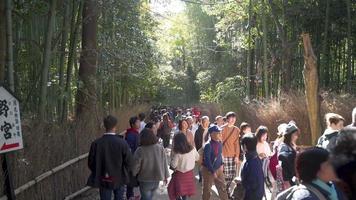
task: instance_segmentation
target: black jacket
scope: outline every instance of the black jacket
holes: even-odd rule
[[[105,135],[100,138],[94,141],[91,145],[88,160],[88,166],[91,171],[91,175],[88,179],[87,185],[93,187],[98,187],[102,188],[115,189],[123,185],[128,183],[129,179],[128,175],[133,166],[133,159],[132,154],[128,145],[124,140],[119,137],[115,135]]]
[[[295,177],[295,166],[296,152],[293,148],[288,145],[284,143],[282,143],[279,151],[278,158],[282,163],[282,165],[283,177],[284,181],[291,181],[293,177],[294,175]]]
[[[199,126],[196,132],[195,131],[194,140],[195,146],[198,151],[202,146],[203,140],[204,127],[203,129],[202,125],[199,125]],[[208,141],[209,137],[208,132],[206,135],[206,138],[204,139],[204,143]]]

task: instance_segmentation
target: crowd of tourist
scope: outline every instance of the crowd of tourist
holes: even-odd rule
[[[129,119],[129,129],[117,135],[117,118],[109,115],[102,121],[106,130],[103,136],[94,141],[90,148],[88,163],[91,173],[87,185],[99,188],[101,200],[111,200],[113,195],[115,200],[128,199],[157,200],[155,194],[161,181],[167,186],[168,198],[172,200],[184,200],[197,195],[204,200],[211,200],[213,184],[215,185],[220,200],[237,199],[252,200],[273,199],[282,200],[286,199],[295,200],[339,200],[356,199],[356,107],[352,112],[352,123],[344,128],[346,121],[342,116],[335,113],[327,113],[325,117],[327,128],[318,140],[316,146],[300,148],[297,144],[301,132],[295,121],[288,122],[279,124],[275,136],[266,126],[260,125],[254,133],[251,126],[248,122],[243,122],[237,127],[237,113],[231,112],[217,116],[210,122],[211,116],[203,116],[197,107],[187,109],[168,107],[154,107],[147,116],[143,112]],[[197,185],[202,187],[202,194],[197,194]],[[273,142],[269,138],[276,138]]]

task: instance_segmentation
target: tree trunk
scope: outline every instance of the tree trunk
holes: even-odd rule
[[[6,6],[5,4],[6,12],[6,32],[7,56],[7,63],[8,81],[8,85],[11,91],[15,92],[14,87],[14,75],[13,56],[13,40],[12,21],[12,0],[6,0]]]
[[[311,144],[315,144],[321,132],[320,120],[320,107],[319,90],[318,86],[319,82],[318,77],[318,73],[316,59],[311,43],[310,39],[309,34],[302,34],[303,43],[304,47],[304,68],[303,73],[305,88],[306,101],[307,105],[307,110],[310,124],[311,134]]]
[[[65,63],[66,51],[68,36],[69,22],[68,24],[70,13],[70,1],[66,0],[65,2],[64,0],[65,8],[65,12],[63,17],[62,28],[62,34],[61,32],[62,37],[60,50],[59,69],[59,86],[60,90],[59,91],[59,95],[60,97],[58,103],[58,114],[59,120],[63,119],[62,116],[63,116],[61,112],[63,111],[62,105],[63,107],[64,91],[64,73]]]
[[[6,20],[5,9],[5,1],[1,1],[0,4],[0,84],[3,84],[5,80],[5,75],[6,57],[6,23],[5,18]]]
[[[282,88],[283,88],[284,92],[289,92],[289,91],[291,87],[291,75],[292,71],[291,64],[291,58],[292,54],[291,53],[291,49],[286,32],[286,26],[281,24],[278,19],[277,15],[276,6],[273,1],[274,0],[269,0],[269,4],[271,9],[271,14],[277,28],[277,33],[279,36],[281,43],[282,48],[282,52],[281,63],[282,61],[281,68],[283,84]],[[287,1],[283,1],[284,3],[284,7],[288,6],[286,5]]]
[[[248,57],[247,68],[247,72],[246,77],[247,75],[246,82],[246,99],[249,100],[250,98],[250,92],[251,88],[250,84],[251,78],[251,67],[252,63],[251,62],[252,58],[251,42],[251,23],[252,5],[252,0],[249,0],[249,17],[248,22],[249,20],[248,29]]]
[[[263,36],[262,41],[263,39],[263,80],[265,96],[267,99],[269,96],[269,91],[268,82],[269,80],[268,69],[267,62],[268,64],[267,55],[267,31],[266,16],[267,18],[265,11],[266,8],[264,0],[262,0],[263,7],[262,10],[262,22]]]
[[[97,58],[97,8],[98,8],[95,0],[85,0],[84,5],[82,19],[82,50],[81,54],[79,72],[79,76],[80,84],[78,90],[76,104],[77,102],[77,117],[93,115],[95,113],[96,109],[97,98],[96,93],[96,80]]]
[[[67,118],[68,108],[68,102],[71,101],[71,87],[72,75],[73,65],[76,59],[76,51],[77,41],[80,23],[81,23],[81,17],[83,5],[82,1],[79,1],[79,6],[78,8],[76,7],[77,3],[73,2],[72,16],[71,23],[71,32],[70,36],[69,53],[67,63],[66,79],[65,90],[65,97],[63,100],[62,115],[61,120],[63,121]]]
[[[48,79],[49,67],[51,59],[51,43],[54,30],[55,19],[56,1],[57,0],[51,0],[50,4],[49,17],[47,23],[47,29],[45,39],[45,46],[44,51],[42,68],[41,81],[41,89],[39,105],[39,117],[40,119],[44,119],[46,110],[47,100],[47,89]]]

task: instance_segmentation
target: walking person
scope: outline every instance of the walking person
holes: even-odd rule
[[[268,138],[268,128],[264,126],[259,126],[256,131],[257,144],[256,149],[257,154],[261,160],[262,161],[262,165],[264,180],[266,187],[271,191],[272,189],[272,200],[276,195],[276,191],[273,191],[273,188],[275,188],[275,181],[270,169],[270,162],[273,155],[269,143],[267,142]]]
[[[336,144],[339,132],[344,126],[344,122],[345,120],[342,116],[335,113],[327,113],[325,116],[327,127],[323,134],[318,140],[317,146],[321,147],[330,151]]]
[[[252,133],[251,127],[249,123],[245,122],[242,122],[240,125],[240,137],[242,138],[244,134],[251,133]]]
[[[134,151],[135,152],[139,145],[139,136],[140,138],[139,131],[141,123],[138,117],[134,116],[129,119],[130,128],[126,130],[125,137],[125,139],[129,146],[133,155]],[[129,183],[126,188],[126,196],[128,200],[133,199],[134,197],[134,188],[133,186],[137,185],[134,183],[132,183],[137,181],[133,179],[130,179],[134,182]]]
[[[194,136],[199,126],[196,122],[196,117],[195,119],[194,115],[192,116],[188,116],[186,119],[188,123],[188,127],[190,128],[188,128],[192,133],[194,138]]]
[[[164,181],[166,185],[169,176],[168,165],[164,149],[162,145],[158,144],[158,139],[151,129],[144,128],[140,135],[140,145],[137,149],[134,155],[135,163],[133,170],[133,175],[136,176],[138,181],[141,195],[141,200],[153,200],[156,189],[157,190],[160,181]]]
[[[195,148],[189,143],[185,135],[181,133],[179,133],[174,136],[173,141],[173,148],[171,154],[171,161],[170,166],[174,171],[172,178],[168,186],[168,192],[170,200],[177,200],[175,199],[185,200],[189,197],[194,195],[196,192],[195,184],[194,171],[195,164],[199,159],[199,155]]]
[[[356,199],[356,128],[349,127],[341,130],[337,142],[336,146],[332,149],[331,154],[332,164],[333,162],[337,174],[340,179],[342,184],[342,188],[344,192],[350,200]]]
[[[229,112],[226,114],[227,124],[223,127],[222,132],[222,139],[223,151],[222,149],[223,157],[223,161],[224,165],[223,169],[227,186],[228,189],[230,185],[233,180],[236,176],[237,172],[237,170],[239,167],[240,161],[239,157],[240,151],[240,138],[239,133],[240,135],[240,130],[239,128],[235,126],[236,120],[236,114],[233,112]]]
[[[198,151],[199,151],[199,149],[203,147],[204,144],[208,141],[209,137],[208,130],[210,123],[209,117],[207,116],[202,116],[201,120],[201,124],[199,125],[198,129],[195,134],[194,137],[195,146]]]
[[[131,169],[133,161],[132,156],[130,149],[128,145],[123,139],[116,135],[117,119],[110,115],[104,118],[104,125],[106,132],[102,137],[94,141],[91,145],[89,154],[88,159],[88,166],[91,172],[90,176],[88,179],[87,185],[93,187],[99,188],[100,198],[102,200],[112,200],[112,194],[114,194],[114,200],[123,200],[123,198],[125,187],[129,180],[127,176],[128,175],[124,173],[127,169]]]
[[[269,158],[271,155],[272,157],[272,152],[270,146],[267,141],[268,137],[268,128],[264,126],[259,126],[256,131],[257,145],[257,150],[256,148],[259,157],[262,159]]]
[[[189,143],[191,145],[195,148],[194,137],[192,133],[189,129],[189,125],[186,119],[182,119],[180,120],[179,121],[178,127],[179,133],[183,133],[186,136]]]
[[[163,141],[163,147],[166,148],[169,146],[170,142],[171,133],[172,129],[174,126],[168,114],[169,113],[164,113],[163,116],[163,121],[162,121],[158,130],[158,135]]]
[[[209,139],[208,129],[210,124],[210,121],[208,116],[202,116],[201,121],[201,123],[198,128],[194,136],[194,141],[196,149],[200,152],[200,157],[203,157],[203,149],[204,145]],[[198,171],[199,177],[199,183],[203,182],[202,181],[202,176],[200,168]]]
[[[223,116],[219,115],[215,117],[215,122],[213,123],[221,128],[223,127],[224,123],[224,121]]]
[[[280,165],[282,169],[283,184],[281,189],[284,190],[296,184],[295,179],[295,161],[297,153],[297,147],[296,142],[299,136],[299,130],[295,124],[290,122],[287,126],[283,137],[283,142],[280,146],[278,157],[279,162],[280,160]]]
[[[329,152],[323,148],[317,147],[312,147],[307,149],[299,154],[296,160],[296,166],[297,174],[301,184],[293,186],[293,187],[278,195],[277,200],[285,200],[289,195],[288,199],[299,200],[344,200],[345,197],[341,190],[335,185],[335,181],[338,181],[334,168],[329,157]]]
[[[251,127],[249,123],[246,122],[242,122],[240,125],[240,134],[239,139],[240,143],[242,138],[245,134],[252,133]],[[245,152],[241,150],[243,149],[242,148],[240,144],[240,152],[239,159],[241,164],[242,163],[244,159],[245,155],[244,156]],[[239,170],[237,170],[237,173],[239,173]]]
[[[217,188],[219,195],[220,200],[227,200],[228,196],[225,183],[224,174],[222,168],[223,168],[222,151],[222,146],[221,141],[222,139],[221,130],[218,126],[214,125],[215,126],[210,127],[208,131],[210,135],[211,141],[204,146],[204,154],[202,166],[203,185],[203,189],[202,200],[210,200],[211,194],[211,188],[214,183]]]
[[[278,167],[279,169],[280,173],[280,180],[279,178],[280,186],[284,185],[283,184],[282,169],[278,164],[279,164],[278,157],[278,151],[280,148],[280,146],[283,142],[283,136],[286,130],[286,127],[289,125],[286,123],[281,123],[277,128],[278,132],[277,133],[277,137],[272,143],[272,150],[273,154],[270,158],[269,161],[269,171],[271,172],[272,178],[271,177],[272,183],[272,190],[271,199],[275,199],[276,196],[278,192],[277,170]]]
[[[246,152],[245,157],[246,161],[242,169],[241,174],[241,178],[242,184],[245,190],[244,200],[261,200],[265,194],[264,183],[264,175],[262,167],[262,162],[259,157],[256,150],[257,138],[253,134],[249,133],[245,135],[241,140],[241,144],[243,148],[244,152]]]
[[[139,113],[138,117],[140,121],[140,125],[139,132],[140,132],[145,128],[146,124],[145,120],[146,116],[145,113]]]

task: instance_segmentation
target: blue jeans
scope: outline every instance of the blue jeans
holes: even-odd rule
[[[114,200],[121,200],[125,199],[123,197],[125,189],[124,186],[122,186],[118,188],[113,190],[111,189],[103,188],[99,188],[100,198],[102,200],[111,200],[112,198],[112,194],[114,194]]]
[[[153,198],[153,196],[159,185],[159,181],[141,181],[143,182],[139,182],[139,186],[141,195],[141,200],[152,200]]]

